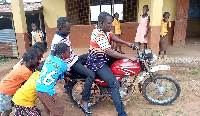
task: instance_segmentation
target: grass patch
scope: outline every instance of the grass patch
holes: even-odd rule
[[[190,70],[194,70],[196,68],[193,64],[193,66],[189,67]]]
[[[199,71],[192,71],[191,73],[192,75],[196,75],[200,73]]]
[[[0,62],[4,62],[12,60],[10,59],[12,58],[7,58],[3,55],[0,55]]]

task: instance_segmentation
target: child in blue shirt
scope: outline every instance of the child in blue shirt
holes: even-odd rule
[[[46,111],[48,115],[53,115],[51,116],[57,115],[55,116],[60,116],[64,114],[64,108],[61,101],[58,97],[56,93],[56,91],[54,87],[59,79],[61,80],[63,79],[67,81],[67,77],[65,77],[65,72],[67,69],[67,64],[63,62],[62,58],[63,59],[69,58],[70,54],[70,50],[68,45],[64,43],[59,43],[55,48],[55,50],[56,56],[50,55],[47,57],[43,66],[40,76],[37,81],[36,86],[36,93],[39,99],[43,104]]]

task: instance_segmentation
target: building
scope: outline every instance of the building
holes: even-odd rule
[[[143,5],[149,5],[149,14],[151,18],[150,24],[149,37],[149,42],[148,46],[154,51],[152,52],[157,54],[158,52],[160,33],[160,28],[162,15],[165,11],[170,12],[170,20],[172,23],[172,27],[169,33],[169,42],[171,45],[178,46],[185,44],[186,32],[193,33],[198,33],[200,28],[199,27],[200,25],[195,25],[196,23],[200,23],[199,16],[200,0],[42,0],[44,19],[47,41],[47,47],[50,48],[51,41],[56,30],[56,22],[59,17],[68,17],[72,24],[70,38],[73,47],[77,47],[84,48],[89,47],[89,42],[91,33],[95,25],[96,21],[95,16],[98,16],[98,14],[93,12],[107,11],[112,14],[118,10],[123,17],[121,28],[123,33],[121,37],[125,40],[130,42],[134,42],[139,17],[142,13],[142,9]],[[18,47],[19,55],[20,57],[24,51],[29,49],[26,41],[27,36],[25,33],[27,30],[26,21],[22,0],[12,0],[12,10],[15,29]],[[190,17],[194,17],[191,20]],[[189,10],[189,15],[187,14]],[[186,27],[188,23],[188,28]]]

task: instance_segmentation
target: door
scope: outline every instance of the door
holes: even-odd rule
[[[189,0],[177,0],[176,7],[176,13],[175,22],[174,33],[173,42],[173,46],[177,46],[184,45],[185,43],[186,34],[187,24],[188,15],[189,5]]]

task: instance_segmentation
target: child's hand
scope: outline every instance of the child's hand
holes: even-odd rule
[[[65,82],[73,81],[68,77],[66,77],[64,78]]]
[[[65,75],[66,77],[70,77],[72,75],[67,71],[65,71]]]
[[[68,77],[66,77],[66,81],[68,82],[69,81],[73,81]]]

